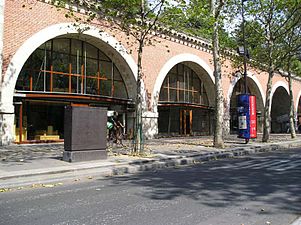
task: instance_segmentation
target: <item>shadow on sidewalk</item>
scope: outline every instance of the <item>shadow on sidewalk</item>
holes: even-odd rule
[[[51,143],[47,144],[31,144],[3,146],[0,147],[0,163],[4,164],[13,163],[29,163],[34,160],[49,158],[61,160],[63,155],[64,147],[64,143]],[[200,147],[206,147],[208,152],[214,150],[212,140],[213,142],[213,136],[195,136],[193,137],[175,137],[154,139],[145,141],[144,149],[146,153],[162,153],[171,155],[191,153],[200,151]],[[132,144],[130,140],[124,141],[125,147],[116,144],[110,145],[109,144],[107,149],[110,156],[121,155],[126,155],[130,153]],[[238,139],[236,135],[230,135],[225,138],[225,142],[226,148],[241,146],[246,146],[243,139]],[[271,142],[276,142],[291,141],[290,134],[271,134]],[[257,140],[250,140],[249,146],[262,143],[261,140],[261,135],[259,134]],[[301,139],[301,134],[299,134],[295,140]]]

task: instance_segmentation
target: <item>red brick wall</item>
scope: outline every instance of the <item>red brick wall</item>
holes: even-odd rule
[[[4,41],[4,47],[3,51],[4,59],[4,64],[3,66],[4,74],[10,60],[20,46],[30,37],[42,29],[54,24],[66,22],[74,22],[74,20],[65,17],[66,10],[64,9],[59,10],[55,7],[46,3],[33,0],[32,1],[16,0],[6,0],[5,5],[5,10]],[[146,46],[144,50],[143,58],[144,78],[147,94],[150,97],[152,93],[158,73],[167,61],[174,56],[183,53],[188,53],[196,55],[203,59],[211,68],[213,70],[212,61],[212,57],[210,53],[205,51],[199,50],[186,44],[179,43],[159,37],[155,37],[157,41],[154,46]],[[100,24],[97,20],[92,25],[104,30],[109,33],[122,43],[127,49],[132,51],[132,55],[135,60],[137,59],[135,44],[132,38],[128,39],[124,33],[112,30],[104,24]],[[231,74],[235,71],[231,66],[230,62],[227,60],[223,66],[223,85],[225,97],[227,95],[231,82]],[[255,75],[261,82],[264,94],[266,90],[267,74],[254,71],[256,75]],[[301,89],[301,82],[299,81],[294,83],[294,94],[296,97]],[[280,80],[286,82],[284,78],[275,75],[273,83]],[[25,4],[25,8],[23,2],[29,2],[29,4]]]

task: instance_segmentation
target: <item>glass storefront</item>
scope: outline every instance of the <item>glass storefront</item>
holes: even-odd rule
[[[16,86],[16,94],[14,98],[15,106],[15,130],[16,142],[33,141],[58,141],[64,139],[64,107],[67,105],[73,105],[96,106],[105,107],[109,110],[116,110],[126,119],[127,108],[133,108],[132,101],[128,99],[128,95],[122,75],[115,64],[106,54],[96,47],[84,41],[70,38],[55,38],[45,43],[33,52],[24,65],[19,75]]]
[[[158,110],[159,114],[158,125],[159,135],[210,135],[212,132],[212,126],[213,122],[212,109],[210,108],[206,90],[204,83],[192,69],[181,63],[172,68],[166,77],[161,88],[160,92]]]
[[[17,141],[20,141],[20,107],[22,107],[22,131],[23,135],[21,141],[30,141],[34,140],[41,141],[58,141],[64,139],[64,108],[65,104],[61,103],[46,102],[26,101],[21,105],[16,105],[15,109],[16,113],[16,133]]]
[[[121,75],[115,64],[100,50],[86,42],[80,40],[64,38],[57,38],[49,41],[42,45],[32,53],[20,72],[16,86],[16,90],[20,91],[43,92],[47,92],[83,94],[114,97],[119,98],[127,98],[127,92]]]

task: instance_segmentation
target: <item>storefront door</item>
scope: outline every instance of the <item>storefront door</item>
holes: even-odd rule
[[[192,135],[192,110],[188,110],[184,109],[185,110],[180,110],[180,134],[185,135]]]

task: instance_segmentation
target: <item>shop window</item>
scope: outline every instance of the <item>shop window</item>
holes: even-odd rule
[[[58,38],[46,42],[33,52],[24,65],[17,81],[16,90],[25,91],[33,91],[54,92],[69,93],[86,94],[125,98],[128,97],[125,85],[122,76],[117,68],[111,60],[104,53],[94,46],[81,40],[64,38]]]
[[[168,88],[167,87],[163,87],[160,92],[159,99],[159,101],[167,101],[168,97]]]
[[[85,42],[84,43],[84,49],[85,57],[91,58],[94,59],[98,59],[98,49],[91,45]]]
[[[192,69],[182,64],[178,64],[178,65],[172,68],[172,69],[165,79],[162,85],[160,92],[159,101],[164,102],[180,102],[205,105],[208,106],[209,103],[205,88],[202,82],[196,74]]]
[[[178,91],[179,95],[179,102],[182,102],[186,101],[186,98],[184,90],[180,90]]]
[[[99,60],[106,61],[110,62],[111,61],[109,57],[106,56],[103,52],[99,51]]]
[[[112,81],[110,80],[102,80],[101,83],[101,91],[100,95],[109,96],[111,96],[112,85]]]
[[[98,61],[95,59],[87,59],[86,62],[85,73],[87,77],[92,78],[92,77],[97,78],[98,74]]]
[[[111,79],[112,75],[112,63],[110,62],[104,61],[100,61],[100,73],[102,77],[106,77],[107,79]]]
[[[74,39],[71,39],[72,46],[71,50],[71,54],[72,56],[76,56],[77,57],[82,56],[82,41]]]
[[[54,39],[53,42],[52,49],[53,47],[53,52],[55,52],[69,54],[70,50],[70,39],[60,38],[62,39]]]
[[[123,82],[119,81],[114,81],[114,97],[123,98],[125,97],[123,96],[127,96],[127,94],[125,86]]]
[[[169,109],[161,109],[160,111],[159,109],[158,125],[158,129],[159,133],[170,133],[168,132],[169,122]]]
[[[200,92],[196,91],[198,92],[194,92],[193,95],[193,103],[198,104],[203,104],[205,103],[201,102],[201,97]]]
[[[55,92],[68,92],[68,86],[69,80],[67,76],[63,75],[57,75],[53,76],[53,82],[52,86],[53,84],[52,91]]]
[[[169,76],[169,87],[173,88],[177,88],[177,82],[178,78],[177,80],[177,74],[170,73]]]
[[[117,81],[122,81],[123,83],[123,80],[119,71],[115,65],[114,66],[114,80]]]
[[[87,78],[86,81],[86,94],[97,95],[97,79],[93,78]]]
[[[53,70],[55,71],[68,73],[69,67],[69,58],[67,54],[57,52],[53,52],[52,56],[52,60]]]
[[[32,82],[33,83],[32,88],[33,91],[44,91],[45,88],[46,90],[47,85],[46,72],[38,71],[33,71]]]
[[[175,89],[170,89],[169,94],[169,101],[172,102],[178,102],[177,95],[177,90]]]

